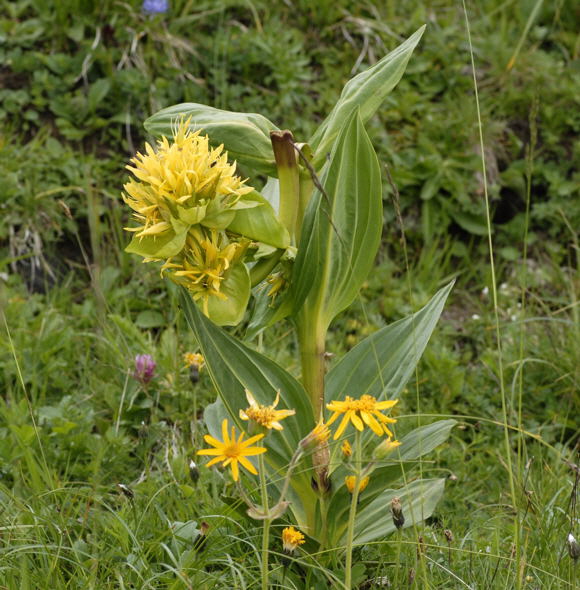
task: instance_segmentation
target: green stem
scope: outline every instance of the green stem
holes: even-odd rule
[[[319,419],[321,415],[324,401],[325,347],[326,331],[320,323],[316,321],[319,315],[315,306],[310,306],[307,302],[298,317],[296,325],[300,351],[302,371],[302,382],[310,396],[315,420]]]
[[[261,590],[268,590],[268,579],[269,575],[268,568],[268,562],[269,554],[268,550],[269,546],[269,535],[271,519],[265,517],[263,525],[263,531],[261,555]],[[268,514],[269,509],[267,491],[265,471],[265,465],[263,455],[259,455],[259,474],[262,503],[262,508],[265,514]]]
[[[359,489],[361,478],[361,464],[362,460],[361,439],[358,429],[355,434],[355,455],[356,479],[352,495],[349,516],[347,532],[346,549],[345,582],[345,589],[351,590],[352,586],[352,552],[354,533],[354,527],[359,494]]]

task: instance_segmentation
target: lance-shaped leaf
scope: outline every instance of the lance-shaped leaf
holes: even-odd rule
[[[298,312],[308,296],[308,304],[318,315],[320,321],[328,326],[331,320],[352,302],[372,267],[380,241],[382,226],[382,202],[379,164],[372,145],[356,108],[344,123],[322,180],[324,194],[316,190],[308,206],[293,274],[294,282],[292,286],[295,300],[294,312]]]
[[[411,431],[400,440],[402,445],[383,458],[374,457],[375,466],[370,473],[369,482],[359,500],[359,509],[363,509],[376,498],[381,495],[386,488],[409,476],[412,470],[417,464],[416,460],[430,452],[447,440],[452,429],[456,424],[456,420],[441,420],[429,425],[417,428]],[[340,450],[337,443],[334,449],[331,470],[331,478],[333,482],[334,494],[330,500],[328,516],[333,522],[344,522],[348,517],[351,497],[344,484],[344,478],[352,473],[340,457]],[[365,455],[370,455],[370,449],[378,444],[378,438],[374,435],[366,446]]]
[[[327,402],[333,399],[341,400],[347,395],[360,395],[367,393],[377,398],[396,398],[410,377],[425,348],[439,318],[448,295],[454,283],[453,282],[438,291],[428,304],[418,312],[385,327],[366,338],[337,362],[328,373],[326,379],[325,397]]]
[[[272,404],[279,390],[280,397],[279,409],[294,409],[297,414],[284,420],[282,432],[274,431],[262,442],[269,449],[265,457],[272,469],[270,482],[276,485],[280,484],[289,462],[301,439],[308,434],[314,425],[313,411],[307,394],[301,384],[282,368],[269,358],[249,348],[210,321],[193,303],[186,291],[182,291],[181,303],[187,320],[195,335],[205,359],[208,371],[217,391],[224,410],[232,423],[241,429],[248,430],[248,423],[240,420],[239,411],[248,407],[244,389],[249,389],[260,404],[268,405]],[[312,522],[315,503],[315,496],[310,485],[310,475],[300,470],[293,475],[289,497],[293,511],[301,524]],[[212,409],[208,426],[214,428],[218,422],[215,411],[219,412],[219,406]],[[221,437],[220,432],[210,431],[214,436]]]
[[[357,512],[355,523],[355,531],[354,540],[355,544],[367,543],[373,540],[387,536],[396,529],[389,510],[392,499],[398,497],[401,503],[405,520],[404,527],[414,526],[432,515],[443,493],[445,481],[444,479],[426,479],[415,481],[398,490],[386,490],[367,506]],[[332,536],[337,546],[344,544],[346,535],[346,524],[342,521]]]
[[[201,129],[202,133],[208,135],[211,144],[215,147],[223,144],[228,153],[228,158],[237,162],[258,173],[276,176],[276,167],[270,139],[270,131],[277,129],[274,124],[261,115],[252,113],[240,113],[222,110],[196,103],[184,103],[163,109],[145,121],[144,125],[146,130],[154,136],[164,135],[169,137],[173,135],[173,128],[176,121],[191,117],[190,129],[195,130]]]
[[[313,164],[316,170],[320,168],[329,152],[345,118],[349,117],[357,105],[360,109],[362,121],[366,122],[374,114],[389,92],[394,88],[401,78],[405,70],[410,57],[425,30],[424,25],[402,44],[384,57],[376,64],[367,70],[359,74],[347,82],[336,105],[314,134],[309,143],[315,153]]]

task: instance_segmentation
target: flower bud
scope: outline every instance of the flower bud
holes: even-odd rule
[[[580,545],[570,532],[567,539],[568,550],[570,555],[574,562],[578,561],[580,554]]]
[[[401,529],[405,523],[405,519],[403,513],[402,506],[398,497],[394,497],[391,502],[391,511],[394,524],[397,529]]]
[[[349,441],[345,439],[342,444],[341,447],[342,455],[344,459],[349,459],[352,455],[352,448]]]
[[[192,481],[194,485],[198,482],[200,476],[200,472],[196,463],[192,460],[190,460],[189,467],[189,474]]]
[[[357,477],[353,475],[345,477],[345,484],[349,492],[352,494],[354,493]],[[367,486],[370,480],[369,476],[360,479],[359,486],[359,494],[362,493]]]
[[[374,449],[373,454],[374,458],[380,460],[385,458],[401,445],[399,441],[390,439],[392,437],[387,437]]]

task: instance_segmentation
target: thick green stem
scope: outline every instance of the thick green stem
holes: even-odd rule
[[[356,478],[354,488],[352,494],[347,531],[346,550],[345,581],[345,589],[351,590],[352,584],[352,550],[354,535],[354,527],[359,494],[359,490],[361,479],[361,464],[362,462],[361,437],[358,429],[355,434],[355,456]]]
[[[319,419],[322,412],[324,400],[325,350],[326,329],[318,322],[318,312],[306,303],[303,310],[299,315],[297,322],[297,332],[300,350],[302,373],[302,382],[310,397],[312,404],[315,420]]]
[[[268,583],[269,573],[268,568],[269,550],[269,534],[271,519],[269,518],[265,518],[263,524],[263,531],[261,557],[261,590],[268,590]],[[263,455],[259,455],[259,473],[262,502],[262,507],[264,514],[268,514],[269,510],[265,472],[265,465]]]

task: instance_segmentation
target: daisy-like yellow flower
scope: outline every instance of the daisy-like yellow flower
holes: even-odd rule
[[[282,538],[283,548],[286,553],[290,554],[294,552],[299,546],[305,543],[304,535],[299,531],[292,526],[283,529],[282,534]]]
[[[356,482],[356,476],[353,475],[345,477],[345,484],[348,490],[351,494],[354,493]],[[359,493],[362,493],[367,486],[370,479],[368,475],[360,480],[359,487]]]
[[[359,400],[346,396],[345,401],[333,401],[325,406],[333,413],[327,423],[329,426],[339,418],[343,414],[342,420],[334,435],[334,440],[336,440],[342,435],[350,420],[357,430],[362,431],[366,424],[378,436],[386,435],[393,436],[387,425],[397,421],[382,414],[381,410],[392,408],[398,400],[377,401],[375,397],[365,394]]]
[[[245,181],[235,175],[235,164],[228,164],[227,155],[222,146],[212,149],[207,136],[189,130],[190,119],[182,120],[174,131],[172,143],[165,136],[157,141],[156,150],[149,143],[145,144],[145,154],[138,153],[127,167],[136,177],[124,185],[123,199],[134,211],[133,217],[140,225],[134,228],[124,228],[138,236],[157,235],[172,228],[171,219],[178,219],[187,225],[199,223],[205,215],[208,203],[220,198],[220,209],[227,209],[236,204],[240,197],[252,191],[253,187],[245,186]]]
[[[232,474],[234,481],[238,481],[239,477],[239,463],[252,474],[257,475],[257,470],[247,458],[249,456],[254,456],[264,453],[267,449],[263,447],[251,446],[255,442],[263,438],[264,434],[255,435],[244,441],[245,432],[241,432],[238,439],[236,439],[235,425],[231,427],[231,436],[228,432],[228,422],[225,418],[222,423],[222,435],[223,441],[219,441],[210,435],[204,435],[204,441],[216,448],[208,449],[203,449],[197,452],[198,455],[216,455],[206,464],[209,467],[221,461],[224,467],[230,465],[232,470]]]
[[[205,360],[202,354],[196,353],[186,352],[183,356],[184,362],[187,367],[195,367],[201,369],[205,363]]]
[[[239,415],[242,420],[250,420],[263,427],[270,429],[283,430],[280,420],[295,414],[295,410],[292,409],[280,410],[275,409],[279,402],[280,396],[280,392],[277,393],[274,404],[266,406],[258,404],[253,395],[248,389],[245,389],[246,396],[249,406],[246,410],[240,410]]]
[[[161,268],[161,274],[166,273],[171,280],[186,287],[196,301],[201,299],[204,313],[208,316],[208,301],[210,297],[216,297],[225,301],[227,297],[221,290],[222,284],[235,264],[245,253],[248,243],[229,242],[225,233],[217,230],[205,230],[200,225],[189,230],[184,247],[180,254],[168,259]]]
[[[352,456],[352,448],[348,440],[346,439],[345,439],[341,446],[341,449],[343,457],[344,458],[346,459]]]

